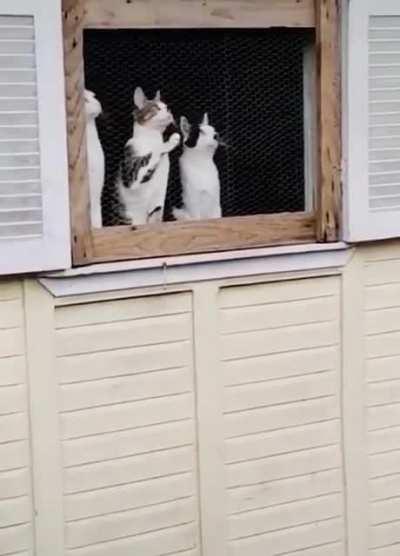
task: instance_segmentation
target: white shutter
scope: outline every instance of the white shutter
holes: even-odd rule
[[[0,274],[67,268],[70,264],[68,193],[68,173],[65,111],[61,0],[0,0]]]
[[[347,98],[348,137],[347,160],[348,170],[344,193],[346,216],[346,239],[352,241],[372,240],[393,237],[400,237],[400,0],[350,0],[349,5]]]

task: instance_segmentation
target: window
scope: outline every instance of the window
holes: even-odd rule
[[[64,0],[64,28],[73,256],[75,264],[264,246],[278,244],[337,240],[340,234],[340,133],[339,16],[335,0],[314,3],[310,0],[231,2],[185,2],[178,0],[134,3],[111,0]],[[153,95],[158,87],[177,119],[184,114],[193,122],[199,121],[203,112],[208,112],[211,122],[229,146],[218,148],[215,160],[220,174],[222,218],[198,220],[173,221],[173,208],[182,206],[182,185],[178,169],[179,147],[170,154],[171,167],[162,223],[124,226],[114,183],[125,144],[132,134],[133,90],[140,85],[148,95]],[[94,91],[103,105],[104,117],[96,122],[106,160],[106,178],[103,193],[103,229],[91,229],[90,199],[85,132],[84,87]]]

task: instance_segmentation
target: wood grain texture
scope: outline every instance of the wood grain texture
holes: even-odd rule
[[[313,27],[315,23],[313,4],[313,0],[258,0],[165,0],[161,1],[151,0],[128,2],[124,0],[88,0],[86,26],[96,28],[225,28],[274,27],[278,26],[297,27]]]
[[[318,157],[319,165],[318,171],[317,204],[317,240],[330,242],[338,240],[341,226],[341,92],[340,65],[340,32],[341,0],[315,0],[316,18],[317,85],[318,113],[318,123],[320,136]]]
[[[106,228],[93,232],[94,244],[94,251],[93,262],[164,256],[255,247],[261,247],[267,245],[304,243],[311,242],[315,236],[315,220],[313,216],[301,213],[227,218],[216,220],[182,223],[165,223],[161,225],[142,227],[133,230],[128,227],[120,227]]]
[[[87,165],[86,136],[86,121],[84,109],[83,32],[85,10],[84,5],[84,0],[63,0],[64,52],[64,58],[66,81],[66,98],[68,137],[68,149],[71,219],[71,224],[73,259],[74,264],[82,264],[91,260],[92,255],[90,223],[90,204]]]

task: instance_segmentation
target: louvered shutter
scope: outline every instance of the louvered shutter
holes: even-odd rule
[[[361,241],[396,237],[400,237],[400,0],[349,0],[347,97],[347,120],[348,124],[347,149],[347,178],[345,182],[344,195],[346,214],[346,239],[352,241]]]
[[[68,196],[68,178],[62,32],[61,0],[0,0],[0,274],[67,268],[70,263]]]

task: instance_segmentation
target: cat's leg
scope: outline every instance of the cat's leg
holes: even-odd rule
[[[176,148],[179,144],[181,139],[179,133],[173,133],[168,140],[163,145],[162,154],[166,154],[169,153]]]

